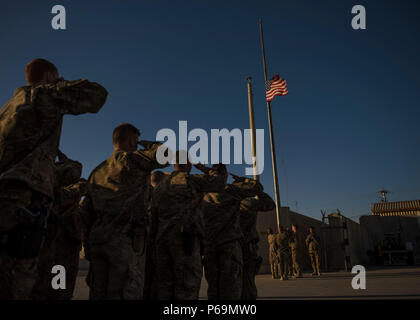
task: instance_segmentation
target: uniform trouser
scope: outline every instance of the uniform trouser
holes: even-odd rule
[[[49,290],[48,299],[59,300],[68,300],[72,299],[77,277],[79,264],[79,258],[80,256],[81,244],[74,243],[60,243],[60,247],[56,248],[55,255],[55,259],[54,264],[64,266],[66,273],[66,289],[55,290],[50,286]]]
[[[280,277],[286,277],[288,276],[289,262],[289,252],[286,250],[280,250],[278,254],[279,258],[278,271]]]
[[[247,243],[242,243],[243,265],[243,283],[241,300],[256,300],[258,295],[257,288],[255,284],[255,278],[257,270],[258,251],[258,247],[256,241],[252,241]]]
[[[209,300],[237,300],[241,299],[243,280],[242,270],[243,266],[242,255],[242,249],[239,240],[235,240],[216,246],[205,246],[204,265],[205,276],[208,283],[208,290],[207,292]]]
[[[274,278],[278,278],[279,276],[278,271],[279,273],[278,261],[274,261],[270,263],[270,267],[273,279]]]
[[[90,258],[92,277],[92,282],[90,298],[94,300],[137,300],[142,299],[143,293],[144,278],[146,243],[143,229],[143,236],[136,237],[137,243],[133,243],[133,238],[123,234],[114,235],[108,242],[99,244],[90,244]]]
[[[37,258],[31,259],[18,259],[10,257],[6,254],[0,254],[0,300],[25,300],[30,299],[30,295],[36,280],[37,274],[37,264],[38,260]]]
[[[293,263],[291,251],[289,251],[288,260],[288,276],[293,276],[294,272]]]
[[[38,257],[27,259],[23,259],[11,257],[7,254],[1,252],[1,246],[5,244],[7,240],[7,236],[4,232],[14,227],[17,223],[15,216],[18,206],[26,206],[30,204],[30,202],[16,202],[0,199],[0,300],[25,300],[30,299],[31,292],[36,280],[37,274]],[[28,196],[30,199],[30,191]]]
[[[158,300],[196,300],[198,299],[202,275],[202,268],[200,250],[200,242],[198,237],[194,238],[193,250],[190,255],[185,253],[184,248],[184,244],[180,233],[179,236],[156,243],[156,276],[158,284],[157,296]]]
[[[277,253],[275,250],[275,249],[270,247],[269,252],[269,258],[271,271],[273,278],[278,278],[278,260]]]
[[[302,273],[299,260],[299,250],[295,248],[292,248],[291,253],[292,260],[293,264],[293,270],[295,275],[300,276],[302,275]]]
[[[32,299],[41,300],[47,299],[50,300],[70,300],[73,296],[78,270],[79,260],[79,256],[81,248],[81,241],[68,238],[61,233],[50,243],[45,242],[40,255],[38,265],[38,276],[31,295]],[[52,268],[56,265],[62,265],[65,269],[65,273],[66,285],[65,289],[53,289],[51,283],[52,279],[56,275],[52,273]]]
[[[317,251],[309,251],[309,255],[311,260],[312,270],[313,268],[314,273],[319,274],[320,272],[319,256],[319,252]]]
[[[155,244],[151,245],[149,242],[148,249],[146,254],[145,271],[145,278],[143,296],[143,300],[153,300],[157,299],[157,284],[158,286],[157,280],[156,269]]]
[[[31,299],[38,300],[43,300],[47,299],[49,290],[51,286],[52,275],[51,271],[54,264],[54,250],[51,244],[44,241],[43,247],[41,250],[38,261],[37,270],[37,275],[35,283],[31,293]]]

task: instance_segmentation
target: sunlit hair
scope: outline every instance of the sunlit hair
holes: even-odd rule
[[[49,72],[55,74],[53,73],[58,74],[58,70],[54,64],[44,59],[39,58],[33,60],[27,64],[25,72],[26,76],[27,84],[31,85],[35,84],[44,80],[45,74]]]
[[[123,123],[119,125],[113,130],[113,145],[119,145],[127,140],[127,138],[134,134],[139,135],[140,135],[140,131],[134,126],[128,123]]]

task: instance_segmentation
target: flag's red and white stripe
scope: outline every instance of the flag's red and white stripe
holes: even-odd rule
[[[272,101],[276,95],[283,96],[288,94],[287,85],[286,80],[282,78],[279,77],[279,75],[275,75],[272,79],[267,81],[266,84],[266,100],[268,101]]]

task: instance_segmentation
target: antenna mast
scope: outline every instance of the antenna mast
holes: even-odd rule
[[[391,193],[387,190],[383,189],[377,192],[380,193],[382,196],[381,202],[385,203],[388,202],[387,199],[387,194]]]

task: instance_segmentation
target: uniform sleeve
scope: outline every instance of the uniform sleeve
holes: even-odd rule
[[[92,227],[96,220],[96,216],[94,211],[93,209],[92,202],[89,195],[86,195],[82,202],[79,212],[82,226],[82,236],[85,249],[87,258],[89,261],[88,256],[88,246],[87,244],[90,231]]]
[[[214,170],[210,170],[208,174],[198,174],[190,175],[189,178],[192,183],[197,190],[204,193],[209,192],[221,192],[224,188],[225,187],[225,183],[224,179],[218,172]]]
[[[65,187],[61,189],[60,196],[60,206],[65,207],[66,207],[70,206],[76,202],[79,202],[81,197],[81,193],[79,189],[74,186],[70,186],[72,187]]]
[[[305,240],[306,245],[308,246],[310,241],[310,235],[307,235],[306,239]]]
[[[159,147],[164,144],[157,142],[152,144],[150,148],[142,150],[140,150],[130,153],[130,161],[131,165],[142,168],[143,170],[150,171],[167,167],[170,164],[160,164],[156,157]]]
[[[97,83],[91,82],[85,79],[70,81],[65,80],[61,81],[54,85],[50,85],[41,87],[40,90],[46,90],[47,94],[51,95],[54,100],[59,102],[58,104],[62,109],[62,114],[68,114],[77,115],[85,113],[97,113],[105,103],[108,94],[107,90]]]
[[[275,203],[271,197],[267,194],[263,192],[257,195],[256,207],[257,205],[257,211],[269,211],[274,209],[275,207]]]
[[[73,186],[71,187],[66,187],[62,189],[62,193],[60,205],[60,211],[58,214],[62,213],[59,218],[61,222],[67,236],[73,239],[80,241],[82,234],[81,218],[79,213],[78,215],[79,205],[80,199],[82,194],[77,186]]]
[[[277,247],[279,243],[279,239],[280,241],[279,236],[280,235],[276,234],[274,236],[274,244],[276,248],[277,248]]]
[[[261,184],[256,180],[247,178],[242,181],[236,181],[233,183],[229,185],[229,191],[234,194],[233,195],[242,199],[249,197],[252,197],[262,192],[263,188]]]
[[[82,170],[82,165],[80,162],[67,158],[63,161],[57,162],[55,167],[56,173],[56,184],[59,186],[67,186],[71,184],[81,176]]]

